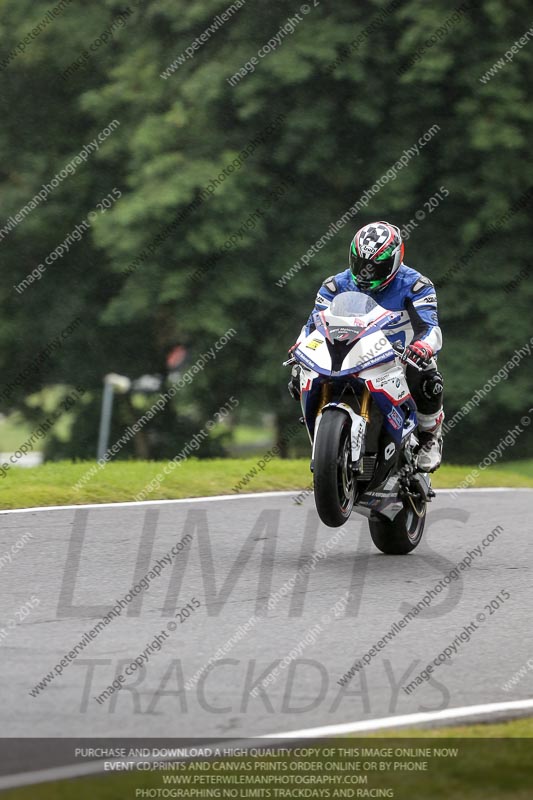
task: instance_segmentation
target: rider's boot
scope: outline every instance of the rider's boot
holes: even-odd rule
[[[419,445],[417,457],[417,466],[420,471],[425,472],[434,472],[441,465],[442,451],[442,423],[444,418],[444,414],[441,409],[437,414],[417,414],[419,426]]]

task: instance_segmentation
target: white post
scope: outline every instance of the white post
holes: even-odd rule
[[[104,377],[104,384],[97,450],[97,460],[102,459],[107,450],[111,425],[114,394],[115,389],[121,393],[125,393],[130,390],[131,382],[129,378],[114,373],[110,373]]]

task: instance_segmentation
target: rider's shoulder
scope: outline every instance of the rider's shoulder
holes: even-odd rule
[[[345,291],[349,285],[351,278],[351,273],[349,269],[344,271],[330,276],[322,282],[321,286],[326,288],[330,293],[335,294],[341,291]]]
[[[405,291],[412,295],[420,295],[429,290],[434,290],[434,285],[431,280],[416,270],[404,264],[401,265],[398,276]]]

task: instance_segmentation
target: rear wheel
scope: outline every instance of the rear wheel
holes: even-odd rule
[[[314,461],[314,492],[317,511],[323,523],[331,527],[340,527],[349,519],[354,503],[356,480],[351,465],[351,420],[344,412],[334,409],[325,409],[318,428]]]
[[[373,514],[369,520],[370,533],[373,541],[377,548],[385,554],[398,555],[407,554],[416,548],[420,542],[423,534],[426,516],[426,505],[425,501],[415,504],[416,512],[408,500],[405,506],[392,521],[381,515]]]

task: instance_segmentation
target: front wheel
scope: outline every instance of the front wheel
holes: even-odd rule
[[[426,515],[426,503],[424,502],[414,511],[409,502],[396,516],[392,521],[380,515],[374,514],[369,518],[369,523],[371,538],[378,549],[385,554],[402,555],[409,553],[417,547],[421,540],[424,530]]]
[[[354,503],[356,480],[352,469],[351,448],[351,420],[345,413],[336,409],[325,409],[317,433],[314,461],[314,491],[316,507],[321,520],[326,525],[332,527],[340,527],[349,519]]]

